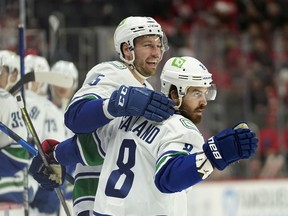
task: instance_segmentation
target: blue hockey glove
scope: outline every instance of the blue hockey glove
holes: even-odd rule
[[[65,166],[60,165],[55,159],[53,155],[53,152],[55,147],[59,142],[52,140],[46,139],[48,140],[43,141],[42,146],[42,148],[48,163],[51,169],[50,170],[45,167],[45,165],[40,155],[39,154],[33,158],[32,162],[29,168],[29,172],[32,176],[41,186],[43,188],[47,190],[52,190],[58,187],[64,183],[66,173],[66,169]]]
[[[110,114],[115,117],[124,116],[143,116],[149,120],[160,122],[168,118],[175,113],[173,107],[175,105],[173,101],[165,96],[164,94],[142,87],[129,87],[122,85],[119,89],[113,92],[109,100],[107,109]]]
[[[222,170],[230,164],[235,162],[241,159],[247,159],[254,155],[258,144],[258,140],[255,133],[250,130],[247,124],[242,122],[236,125],[235,127],[226,129],[216,135],[212,137],[203,145],[203,149],[208,159],[210,160],[211,164],[219,170]]]

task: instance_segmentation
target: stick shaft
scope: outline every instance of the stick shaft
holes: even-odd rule
[[[20,109],[22,113],[24,121],[25,121],[30,132],[38,149],[38,152],[42,159],[44,164],[47,168],[51,170],[51,167],[50,167],[42,149],[41,143],[37,134],[30,118],[20,95],[19,94],[16,98],[20,107]],[[59,188],[56,188],[54,189],[64,209],[67,216],[69,216],[71,215],[69,209],[65,200],[64,196]]]
[[[0,130],[8,136],[19,144],[31,154],[34,156],[36,156],[38,154],[38,150],[21,137],[18,134],[11,130],[11,129],[1,122],[0,123]],[[74,184],[74,178],[71,176],[67,174],[65,175],[66,179],[69,183]]]
[[[19,24],[18,28],[19,34],[19,50],[20,64],[20,68],[21,78],[24,77],[25,69],[24,65],[25,45],[25,29],[26,11],[26,7],[25,9],[26,1],[24,0],[19,0]],[[29,216],[29,201],[28,182],[28,170],[26,166],[23,171],[24,173],[24,182],[23,180],[24,185],[23,200],[24,198],[25,213],[24,211],[25,216]],[[25,97],[25,93],[23,85],[21,89],[21,94],[24,99]]]
[[[4,124],[1,121],[0,124],[0,130],[14,140],[18,143],[30,153],[35,156],[36,154],[37,156],[37,151],[33,146],[26,142],[26,141],[13,131]]]
[[[32,154],[35,155],[37,155],[37,150],[34,148],[18,135],[1,122],[0,123],[0,130],[10,137],[14,140],[21,145]],[[70,216],[70,213],[64,197],[60,189],[59,188],[55,188],[55,191],[61,203],[62,204],[67,216]],[[27,209],[25,209],[25,214],[27,214]],[[40,148],[41,150],[41,145]],[[47,163],[47,160],[46,161]]]

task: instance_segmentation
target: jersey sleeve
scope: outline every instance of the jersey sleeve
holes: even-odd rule
[[[55,150],[55,157],[58,162],[63,165],[73,165],[77,163],[81,163],[82,165],[91,166],[95,166],[102,165],[106,154],[106,148],[109,143],[109,139],[111,139],[113,128],[115,127],[114,120],[111,123],[104,126],[92,133],[75,135],[72,137],[58,144],[57,148]]]
[[[105,125],[112,120],[106,116],[103,109],[103,101],[111,96],[112,92],[118,89],[121,85],[136,86],[143,86],[135,78],[129,70],[123,63],[116,61],[111,62],[107,62],[97,65],[89,71],[84,82],[82,87],[77,91],[73,97],[71,102],[66,110],[65,115],[65,125],[71,130],[75,133],[90,133],[96,130],[96,129]]]
[[[29,154],[21,145],[17,144],[11,144],[1,149],[0,150],[0,176],[5,177],[14,176],[18,171],[23,170],[25,166],[26,167],[29,162]]]
[[[111,62],[108,62],[97,65],[89,71],[83,84],[83,85],[75,94],[65,113],[65,125],[71,130],[75,133],[90,133],[94,131],[98,128],[103,126],[111,121],[111,119],[106,117],[104,113],[103,106],[103,100],[109,98],[113,91],[120,87],[123,73],[127,73],[127,69],[125,65],[121,64],[115,66],[116,63]]]
[[[190,187],[198,183],[203,180],[202,176],[199,173],[199,168],[197,161],[200,155],[203,160],[205,160],[205,156],[202,151],[202,145],[204,144],[204,140],[200,132],[192,122],[185,118],[179,117],[181,118],[173,118],[171,123],[167,124],[166,129],[166,133],[163,137],[158,153],[156,165],[155,179],[155,183],[157,187],[161,192],[168,193],[172,193],[181,191]],[[211,165],[208,170],[212,172],[213,169]]]

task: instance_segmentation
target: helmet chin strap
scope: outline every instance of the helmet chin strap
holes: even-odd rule
[[[179,104],[173,107],[176,111],[181,111],[179,109],[182,104],[182,97],[179,97]]]
[[[148,79],[150,76],[146,77],[147,76],[144,76],[138,72],[134,64],[132,63],[133,64],[129,64],[129,66],[131,69],[132,70],[136,73],[137,76],[144,80]]]
[[[130,61],[124,58],[123,57],[121,54],[120,59],[122,60],[129,65],[130,69],[135,72],[137,76],[144,80],[147,80],[150,76],[147,77],[142,75],[140,72],[138,72],[134,64],[135,57],[134,50],[131,51],[132,55],[132,59]]]

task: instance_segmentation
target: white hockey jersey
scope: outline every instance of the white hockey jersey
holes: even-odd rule
[[[63,122],[63,112],[59,109],[49,100],[44,96],[40,96],[34,92],[30,90],[26,90],[25,94],[26,106],[27,111],[30,117],[34,127],[41,142],[45,139],[54,139],[62,141],[66,138],[66,131],[65,126]]]
[[[0,118],[1,122],[7,126],[16,133],[20,136],[25,139],[27,138],[27,130],[24,122],[22,118],[22,115],[16,100],[10,93],[5,90],[0,88],[0,102],[1,106],[0,113]],[[0,132],[0,148],[2,148],[12,143],[16,142],[13,140],[8,136],[2,132]]]
[[[21,145],[17,143],[4,133],[0,130],[0,202],[12,202],[22,204],[23,202],[23,192],[24,188],[23,183],[23,174],[22,170],[29,162],[29,154]],[[19,108],[16,100],[10,93],[5,90],[0,88],[0,102],[1,106],[0,113],[0,121],[26,141],[27,137],[27,130],[24,121],[23,121],[21,112]]]
[[[90,150],[96,152],[100,151],[105,158],[101,173],[94,206],[94,215],[140,216],[155,215],[168,215],[170,216],[187,215],[187,208],[185,200],[186,195],[185,191],[171,194],[161,193],[155,185],[154,181],[154,177],[157,172],[165,163],[171,157],[170,152],[186,155],[197,152],[201,152],[204,141],[203,137],[195,125],[189,120],[180,115],[174,115],[162,123],[157,123],[149,121],[142,117],[137,120],[137,117],[126,117],[116,119],[99,129],[93,135],[97,146],[93,150],[90,145]]]
[[[130,71],[122,62],[116,61],[112,61],[108,62],[101,63],[95,66],[87,73],[86,78],[82,86],[74,95],[70,104],[70,105],[79,100],[83,98],[91,97],[96,98],[109,98],[113,91],[117,90],[121,85],[136,86],[141,87],[145,86],[150,89],[154,89],[146,80],[144,85],[139,82],[133,75]],[[82,166],[81,164],[77,164],[75,173],[74,196],[74,211],[75,215],[85,210],[93,210],[94,200],[95,194],[93,194],[93,190],[95,192],[97,188],[97,184],[99,177],[101,166]],[[95,116],[97,116],[97,112],[95,109]]]
[[[137,80],[126,66],[122,62],[116,61],[112,61],[110,62],[106,62],[99,64],[95,66],[87,73],[86,78],[82,86],[74,95],[70,104],[70,105],[76,101],[82,98],[88,97],[103,98],[109,98],[113,91],[117,90],[121,85],[134,86],[142,87],[145,86],[150,89],[154,89],[146,80],[144,86]]]

